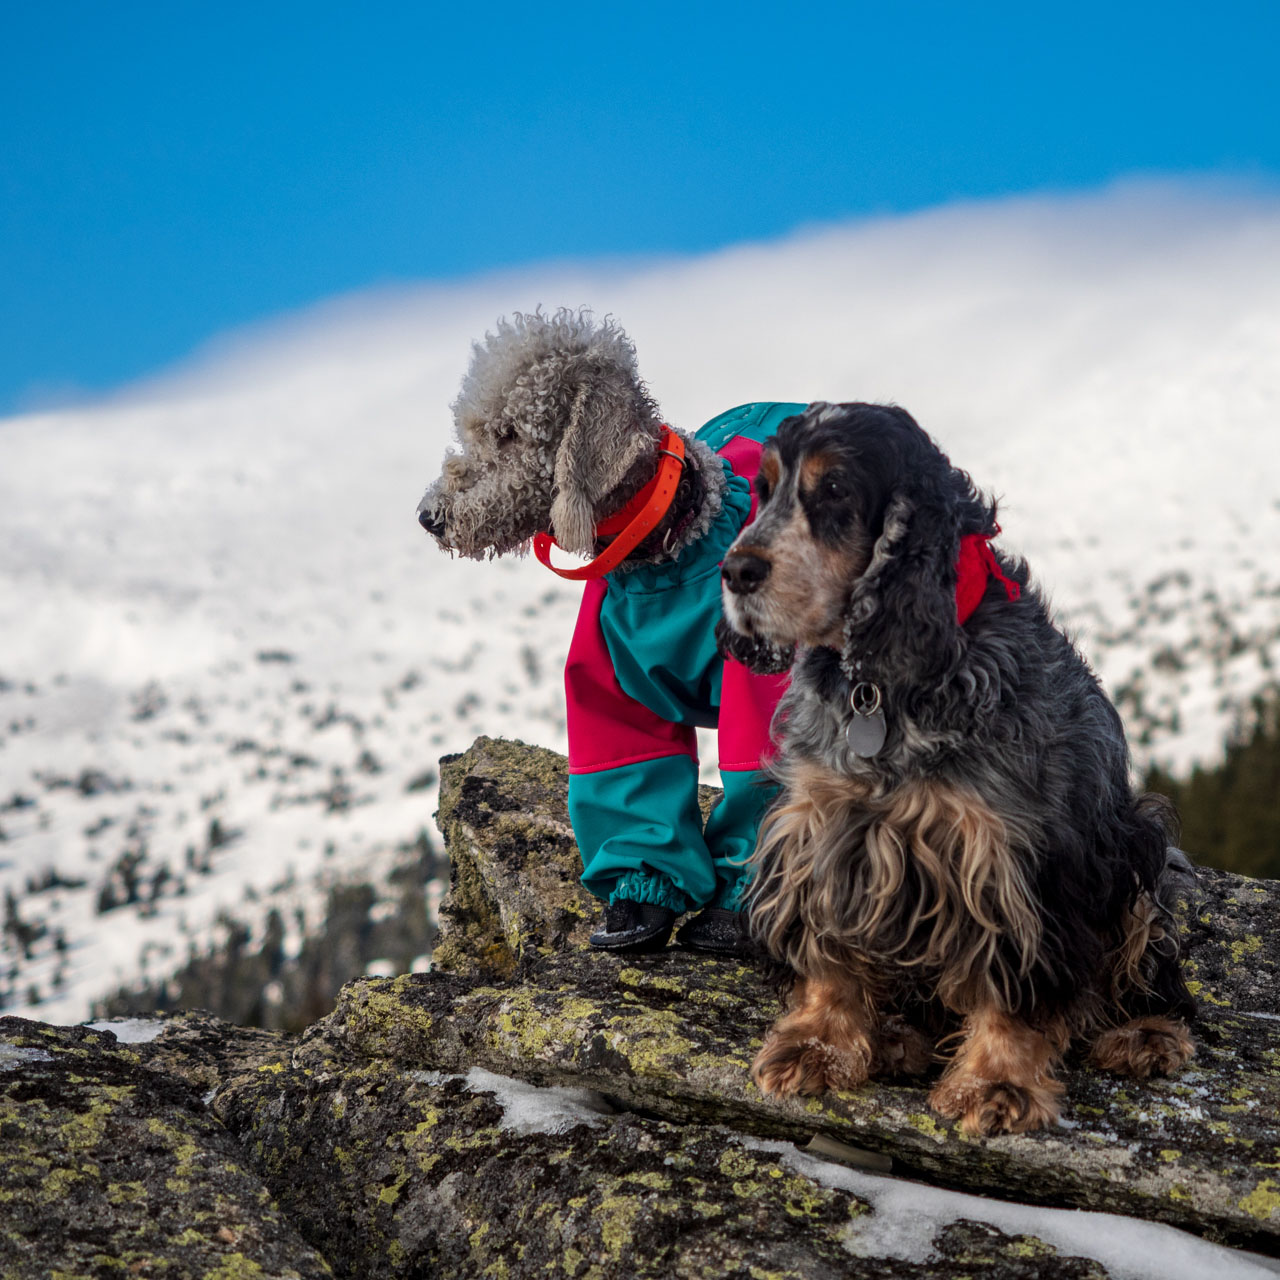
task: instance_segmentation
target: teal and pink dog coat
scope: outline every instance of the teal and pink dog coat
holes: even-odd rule
[[[650,903],[682,912],[710,905],[738,911],[749,884],[748,858],[754,848],[759,822],[773,793],[760,770],[769,748],[769,726],[787,676],[759,676],[718,654],[713,631],[721,616],[720,564],[736,536],[755,513],[753,481],[765,440],[804,404],[756,403],[730,410],[707,423],[696,435],[720,456],[727,480],[722,509],[705,535],[668,564],[642,566],[587,582],[565,670],[569,748],[569,814],[583,860],[582,884],[597,898]],[[717,728],[723,794],[703,827],[697,798],[698,772],[695,727]]]

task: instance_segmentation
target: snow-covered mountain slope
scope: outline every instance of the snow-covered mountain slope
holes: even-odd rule
[[[0,882],[11,897],[0,957],[0,1004],[53,1021],[84,1017],[90,998],[140,975],[170,972],[218,915],[254,899],[314,912],[323,883],[356,872],[376,877],[395,846],[432,822],[435,759],[487,731],[564,748],[559,674],[578,594],[531,562],[451,562],[417,529],[413,511],[450,438],[449,407],[474,339],[503,312],[579,303],[615,313],[636,341],[643,371],[671,422],[689,430],[727,406],[754,399],[893,399],[909,408],[981,485],[1003,496],[1004,544],[1024,552],[1125,711],[1141,756],[1180,767],[1215,754],[1236,706],[1266,680],[1280,649],[1280,447],[1280,197],[1148,184],[1081,198],[1007,201],[823,230],[688,260],[558,267],[476,282],[353,297],[221,344],[190,367],[100,405],[0,421]]]

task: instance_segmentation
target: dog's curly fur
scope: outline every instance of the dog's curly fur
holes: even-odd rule
[[[996,580],[965,626],[956,621],[957,556],[962,535],[994,535],[996,511],[905,411],[895,407],[818,403],[783,424],[761,459],[758,518],[743,530],[725,562],[725,615],[747,642],[802,646],[775,723],[780,742],[774,768],[782,789],[760,832],[750,921],[758,941],[794,978],[788,1007],[754,1063],[753,1076],[765,1092],[813,1092],[856,1085],[873,1073],[922,1070],[948,1020],[960,1045],[931,1096],[932,1106],[973,1132],[1021,1131],[1054,1122],[1062,1087],[1052,1078],[1055,1065],[1073,1038],[1090,1042],[1098,1065],[1139,1075],[1173,1070],[1194,1051],[1182,1020],[1195,1010],[1178,965],[1177,933],[1161,892],[1173,814],[1155,797],[1134,797],[1120,718],[1069,639],[1054,626],[1024,562],[998,557],[1003,572],[1022,589],[1015,601]],[[860,681],[879,686],[888,725],[884,746],[868,759],[855,754],[846,739],[852,686]]]
[[[564,550],[586,555],[597,550],[596,524],[623,506],[656,472],[662,423],[657,406],[639,376],[632,341],[609,317],[598,322],[589,311],[561,310],[514,315],[473,346],[472,359],[453,409],[460,447],[447,455],[441,477],[429,487],[418,507],[418,520],[445,548],[476,559],[524,549],[537,531],[550,530]],[[688,438],[681,483],[663,522],[630,555],[620,570],[676,558],[683,547],[703,536],[721,509],[724,480],[720,463],[702,442]]]

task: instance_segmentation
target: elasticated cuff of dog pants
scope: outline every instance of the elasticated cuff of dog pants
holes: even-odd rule
[[[689,909],[688,899],[667,877],[648,875],[642,872],[633,872],[621,877],[609,898],[610,903],[622,900],[665,907],[680,915]]]
[[[731,883],[718,885],[716,896],[709,905],[713,907],[735,912],[745,911],[746,902],[751,886],[751,877],[745,876]]]

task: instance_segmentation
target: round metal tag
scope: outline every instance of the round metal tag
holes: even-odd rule
[[[846,730],[846,736],[849,747],[855,755],[864,758],[876,756],[883,746],[887,735],[886,719],[882,710],[876,710],[872,715],[854,714]]]

